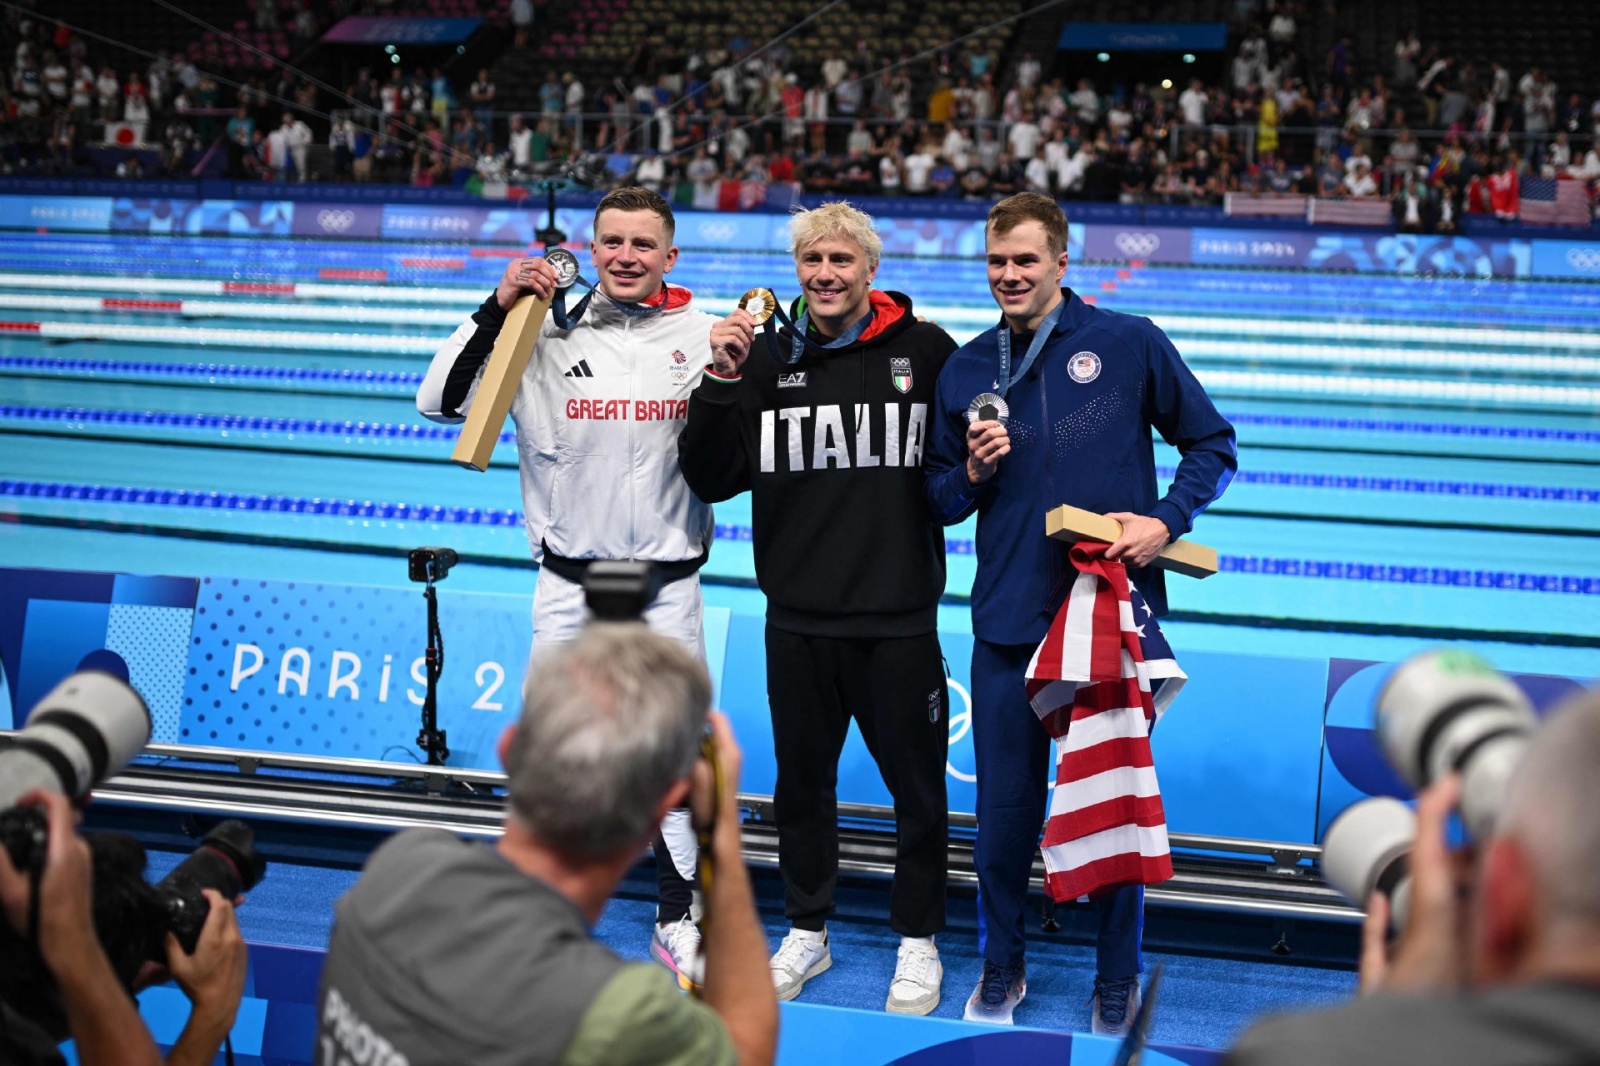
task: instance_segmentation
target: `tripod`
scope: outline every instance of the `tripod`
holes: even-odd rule
[[[426,753],[428,765],[444,765],[449,756],[446,732],[437,728],[437,688],[444,664],[444,644],[438,618],[437,595],[435,585],[435,563],[431,559],[425,565],[425,586],[424,595],[427,602],[427,645],[425,655],[426,677],[426,693],[422,708],[422,722],[416,744]]]

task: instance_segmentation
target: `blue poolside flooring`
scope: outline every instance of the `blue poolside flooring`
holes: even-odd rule
[[[1255,1019],[1267,1013],[1326,1005],[1354,994],[1354,933],[1309,926],[1288,931],[1291,955],[1278,957],[1271,950],[1281,931],[1270,923],[1216,923],[1154,909],[1148,918],[1146,967],[1164,964],[1163,988],[1151,1038],[1158,1042],[1224,1049]],[[840,889],[837,909],[828,926],[835,965],[807,985],[800,1002],[880,1011],[894,970],[898,939],[887,925],[885,882],[847,881]],[[1029,995],[1015,1016],[1018,1025],[1087,1033],[1092,986],[1094,915],[1084,907],[1058,910],[1062,932],[1047,935],[1030,928]],[[241,927],[249,942],[325,949],[335,902],[355,881],[354,870],[279,860],[239,911]],[[951,894],[947,931],[937,937],[945,970],[942,1000],[933,1017],[958,1019],[980,971],[974,902],[969,894]],[[654,873],[648,862],[634,869],[594,930],[597,937],[624,958],[646,961],[654,914]],[[782,916],[782,886],[774,874],[761,872],[753,878],[771,947],[775,948],[788,927]],[[149,877],[159,879],[184,856],[179,852],[150,851]]]

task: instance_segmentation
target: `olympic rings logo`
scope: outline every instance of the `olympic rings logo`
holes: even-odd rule
[[[319,227],[326,232],[342,232],[348,229],[355,223],[355,213],[351,210],[338,210],[326,209],[319,212],[316,217]]]
[[[706,240],[716,242],[724,242],[733,238],[736,233],[737,226],[730,222],[703,222],[699,228],[700,236]]]
[[[1145,258],[1151,255],[1161,247],[1161,241],[1158,235],[1153,233],[1119,232],[1114,239],[1115,245],[1121,253],[1130,258]]]
[[[1584,272],[1593,272],[1600,271],[1600,248],[1589,246],[1569,248],[1566,255],[1567,262],[1575,269]]]
[[[954,748],[958,742],[966,738],[971,728],[972,703],[970,693],[959,683],[952,679],[947,679],[947,687],[952,696],[958,696],[965,708],[958,711],[954,710],[952,701],[952,713],[948,714],[949,736],[949,747]],[[960,770],[947,759],[946,769],[948,774],[955,779],[968,783],[976,783],[976,774]]]

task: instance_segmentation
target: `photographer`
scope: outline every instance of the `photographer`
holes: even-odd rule
[[[773,1059],[777,1024],[776,998],[766,970],[766,946],[741,853],[736,792],[741,756],[725,717],[709,715],[721,775],[697,757],[708,716],[711,686],[704,665],[683,646],[636,623],[596,623],[537,660],[524,685],[522,717],[499,741],[508,776],[509,806],[501,839],[491,848],[431,828],[404,831],[375,851],[357,885],[340,900],[323,975],[315,1063],[325,1066],[351,1061],[432,1066],[558,1063],[763,1064]],[[665,811],[688,801],[698,826],[712,826],[708,853],[714,864],[706,887],[705,981],[702,1001],[683,996],[663,969],[623,962],[590,934],[611,894],[641,855]]]
[[[19,806],[43,807],[48,821],[48,842],[35,900],[29,878],[14,867],[6,850],[0,847],[0,898],[9,928],[0,931],[0,956],[4,956],[4,998],[0,1000],[0,1061],[7,1063],[66,1063],[56,1044],[71,1036],[82,1066],[159,1064],[164,1060],[139,1016],[132,992],[171,975],[193,1003],[190,1018],[165,1062],[193,1066],[212,1063],[231,1027],[245,986],[247,953],[231,903],[213,890],[205,890],[211,907],[193,955],[186,954],[171,933],[165,934],[167,969],[139,965],[139,951],[130,949],[137,931],[119,928],[130,893],[124,881],[138,872],[114,869],[118,840],[97,836],[94,847],[75,830],[76,815],[67,797],[38,790],[22,797]],[[36,917],[37,955],[29,942]],[[141,866],[143,852],[129,840]]]
[[[1416,840],[1410,858],[1410,916],[1391,961],[1384,940],[1390,906],[1382,895],[1373,896],[1365,931],[1362,965],[1363,1000],[1334,1010],[1273,1019],[1243,1036],[1227,1060],[1237,1066],[1343,1064],[1572,1064],[1600,1062],[1600,692],[1589,692],[1553,714],[1537,731],[1513,777],[1495,829],[1469,853],[1452,853],[1446,842],[1447,823],[1461,788],[1454,774],[1441,779],[1419,797]]]

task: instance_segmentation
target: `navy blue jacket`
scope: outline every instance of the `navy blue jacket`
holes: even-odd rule
[[[977,571],[971,595],[974,636],[991,643],[1026,644],[1041,641],[1077,573],[1068,559],[1069,545],[1045,537],[1044,513],[1065,503],[1099,513],[1126,511],[1161,519],[1174,539],[1190,531],[1195,517],[1221,494],[1237,469],[1235,435],[1165,334],[1148,319],[1090,307],[1068,289],[1061,317],[1030,371],[1007,392],[1011,449],[990,481],[974,487],[966,480],[966,409],[976,395],[996,389],[999,324],[953,353],[940,375],[924,467],[930,504],[937,519],[952,525],[977,511]],[[1151,426],[1183,456],[1166,496],[1158,495]],[[1163,573],[1153,568],[1130,568],[1130,576],[1157,617],[1167,612]],[[1013,373],[1027,350],[1013,344]]]

